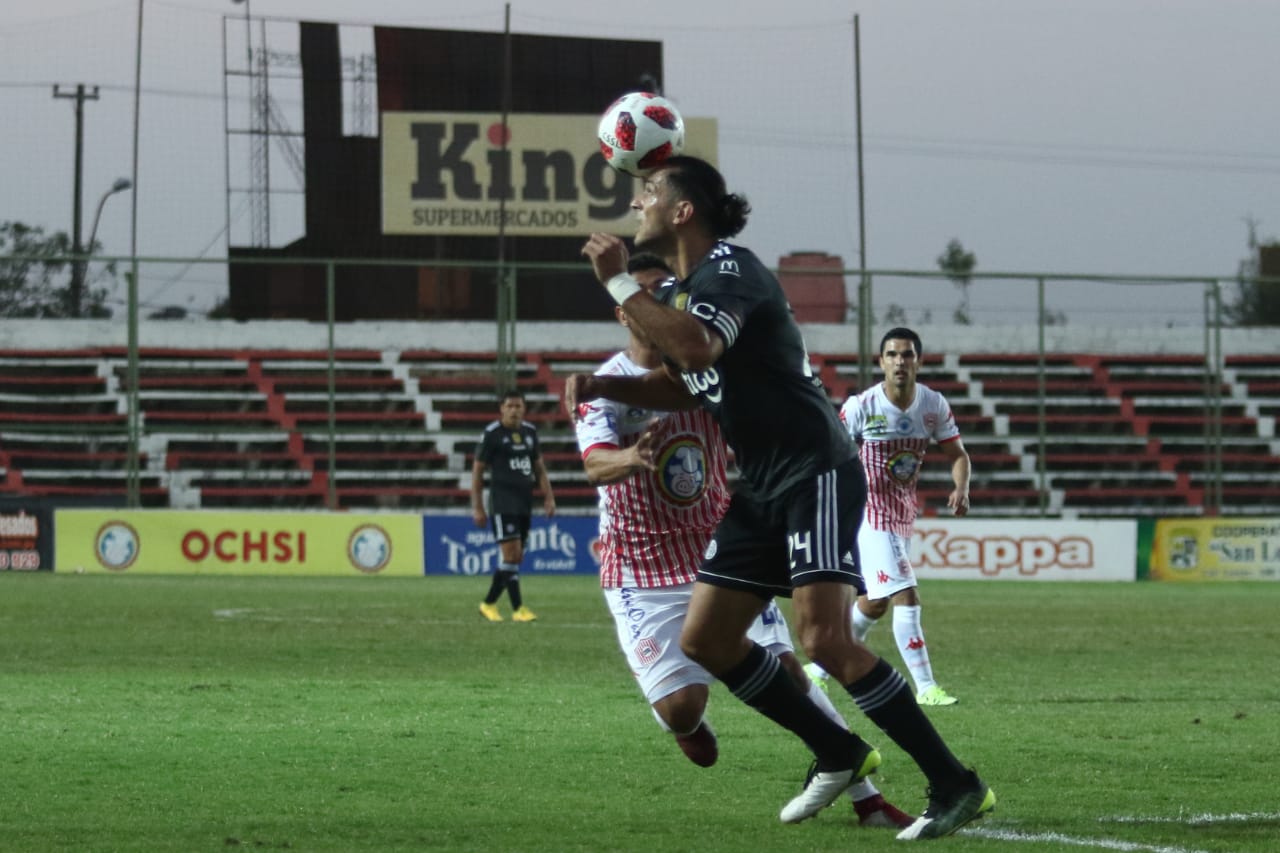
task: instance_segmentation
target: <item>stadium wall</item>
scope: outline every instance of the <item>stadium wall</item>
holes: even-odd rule
[[[491,531],[476,528],[471,518],[446,514],[136,510],[110,509],[58,509],[55,514],[55,559],[53,565],[29,567],[76,573],[306,575],[480,575],[493,573],[501,559]],[[1084,581],[1133,581],[1138,574],[1135,520],[1073,521],[951,520],[922,522],[912,547],[921,578]],[[523,572],[533,575],[594,574],[599,570],[598,521],[591,517],[533,518]]]
[[[0,570],[52,570],[65,573],[292,575],[480,575],[492,573],[501,559],[491,531],[476,528],[470,518],[440,513],[367,513],[195,511],[61,508],[55,512],[54,560],[3,564]],[[921,519],[913,537],[912,556],[921,579],[1028,581],[1219,581],[1280,579],[1280,518],[1209,519],[1171,518],[1156,520],[1021,520]],[[531,575],[596,574],[599,564],[598,521],[588,517],[534,517],[523,571]],[[43,557],[32,550],[11,552]]]
[[[185,348],[260,348],[269,340],[272,346],[309,351],[328,347],[327,325],[302,321],[143,321],[139,328],[139,346]],[[494,322],[367,322],[339,324],[334,331],[337,347],[383,350],[423,347],[464,352],[497,348],[497,331]],[[1188,327],[1151,329],[1070,325],[1049,327],[1044,335],[1046,352],[1081,353],[1202,354],[1205,348],[1204,329]],[[53,350],[127,345],[127,325],[117,320],[0,320],[0,349]],[[1035,326],[920,326],[916,326],[929,352],[1034,353],[1039,349],[1039,332]],[[601,350],[621,346],[624,336],[614,322],[520,322],[516,329],[515,348],[522,351]],[[1222,329],[1222,351],[1227,354],[1280,354],[1280,337],[1274,329]],[[802,328],[811,353],[853,352],[856,348],[857,327],[839,324],[805,324]]]

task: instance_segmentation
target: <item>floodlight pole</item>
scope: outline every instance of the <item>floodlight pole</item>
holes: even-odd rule
[[[495,366],[495,382],[497,393],[504,393],[506,389],[515,387],[516,308],[515,273],[506,263],[506,194],[502,193],[498,200],[496,293],[497,313],[497,360]],[[511,3],[505,3],[503,43],[501,99],[502,152],[507,153],[512,94]]]
[[[857,171],[859,278],[858,298],[859,336],[859,376],[860,388],[866,388],[871,384],[872,290],[867,274],[867,264],[865,220],[863,155],[859,17],[856,13],[853,18],[856,150]]]
[[[127,276],[128,287],[127,324],[128,350],[128,434],[126,499],[128,508],[135,509],[141,507],[140,460],[141,417],[138,389],[138,281],[139,269],[137,236],[141,83],[144,0],[138,0],[135,61],[131,183],[134,190],[131,195],[130,271]]]

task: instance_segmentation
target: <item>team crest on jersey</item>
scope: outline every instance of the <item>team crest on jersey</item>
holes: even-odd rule
[[[925,427],[927,431],[932,432],[935,428],[937,424],[937,415],[934,413],[929,413],[924,416],[923,421]]]
[[[683,311],[686,309],[689,299],[689,295],[687,292],[677,293],[674,299],[674,308],[679,311]]]
[[[523,436],[519,433],[512,433],[511,438],[512,442],[518,445],[523,443]]]
[[[707,485],[707,479],[705,451],[701,443],[689,436],[677,436],[656,455],[657,478],[660,490],[666,499],[679,506],[688,506],[698,501],[704,493]]]
[[[886,468],[890,476],[900,482],[908,482],[914,478],[920,467],[920,458],[910,451],[902,451],[890,457],[886,464]]]

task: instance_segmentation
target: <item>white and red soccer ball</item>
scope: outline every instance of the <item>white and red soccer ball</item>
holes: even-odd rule
[[[642,178],[667,159],[683,151],[685,135],[684,120],[673,103],[659,95],[646,92],[632,92],[619,98],[603,113],[598,126],[598,135],[602,154],[610,165],[623,172]]]

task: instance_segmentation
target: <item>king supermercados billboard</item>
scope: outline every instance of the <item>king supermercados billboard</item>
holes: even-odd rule
[[[505,219],[505,234],[528,236],[577,236],[597,231],[631,235],[636,227],[628,207],[638,188],[638,181],[611,168],[600,153],[596,135],[597,115],[510,114],[505,131],[499,114],[388,112],[382,114],[382,233],[387,234],[497,235],[500,221]],[[715,119],[686,118],[686,153],[717,162],[717,127]]]

